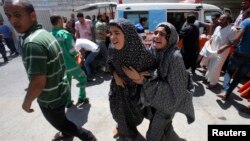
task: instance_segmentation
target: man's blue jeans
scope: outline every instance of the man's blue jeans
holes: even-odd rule
[[[98,56],[100,56],[100,58],[98,59],[101,59],[97,61],[100,61],[98,62],[100,65],[105,67],[106,65],[107,60],[108,56],[108,48],[106,46],[105,42],[101,42],[103,43],[99,43],[100,52]]]
[[[245,77],[250,70],[250,58],[246,57],[239,56],[236,52],[235,54],[234,54],[230,57],[229,62],[226,73],[224,77],[223,88],[226,92],[227,95],[231,94],[234,89],[235,89],[242,79],[243,78]],[[233,77],[233,81],[231,82],[232,77]]]
[[[96,57],[99,53],[100,52],[90,52],[90,53],[87,57],[84,62],[84,69],[86,70],[86,74],[88,78],[92,77],[92,73],[91,64]]]

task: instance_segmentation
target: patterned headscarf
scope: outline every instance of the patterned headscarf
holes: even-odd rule
[[[171,47],[176,46],[179,38],[178,34],[175,28],[171,23],[166,22],[162,22],[160,23],[155,27],[158,28],[160,26],[164,26],[166,30],[167,29],[170,29],[170,36],[168,33],[167,37],[168,35],[168,43],[167,47]],[[167,31],[166,31],[167,33],[169,32]]]
[[[137,48],[144,49],[145,47],[142,42],[133,24],[131,23],[126,19],[121,18],[116,20],[111,20],[110,23],[110,25],[115,25],[122,30],[125,36],[125,41],[124,48],[121,50],[119,51],[123,52],[123,50],[125,51]]]
[[[109,53],[108,64],[112,64],[111,69],[113,68],[122,77],[126,77],[124,73],[121,69],[122,66],[127,66],[127,67],[131,66],[135,68],[138,72],[145,71],[149,69],[152,69],[155,64],[155,60],[152,54],[149,53],[146,49],[146,48],[142,42],[133,24],[131,24],[128,20],[124,19],[116,19],[118,20],[114,20],[110,21],[110,26],[116,26],[122,30],[124,34],[125,40],[124,46],[122,49],[118,50],[113,48],[109,48]]]

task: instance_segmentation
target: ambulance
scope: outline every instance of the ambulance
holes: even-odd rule
[[[207,4],[201,3],[131,3],[127,4],[118,4],[116,8],[116,13],[115,18],[125,18],[127,19],[135,25],[135,24],[139,23],[139,19],[142,17],[146,17],[148,20],[148,24],[146,27],[146,33],[145,33],[147,37],[144,41],[145,45],[149,45],[151,41],[152,33],[155,29],[156,25],[161,22],[167,21],[173,24],[176,28],[177,32],[179,32],[185,22],[187,15],[192,14],[196,15],[197,19],[198,20],[204,22],[212,22],[212,19],[213,15],[222,13],[222,10],[218,7],[214,5]],[[203,33],[204,29],[200,27],[200,33]]]

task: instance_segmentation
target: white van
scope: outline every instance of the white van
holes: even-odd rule
[[[198,20],[201,21],[207,22],[211,22],[212,18],[213,15],[217,13],[222,13],[222,10],[218,7],[213,5],[200,3],[131,3],[129,4],[118,4],[116,10],[116,14],[115,18],[125,18],[132,22],[134,24],[135,24],[139,23],[139,19],[142,17],[146,17],[148,20],[148,26],[145,28],[150,31],[154,31],[155,26],[159,23],[165,21],[167,21],[173,24],[176,28],[178,33],[185,21],[185,18],[191,13],[195,14]]]

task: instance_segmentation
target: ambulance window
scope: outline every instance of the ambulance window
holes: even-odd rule
[[[139,11],[134,12],[130,11],[132,12],[125,12],[124,14],[124,18],[128,19],[132,24],[137,25],[135,24],[139,23],[140,18],[145,17],[148,19],[148,12],[147,11],[143,11],[137,12]],[[148,26],[146,26],[145,29],[148,29]]]
[[[167,15],[167,21],[173,24],[175,27],[178,33],[179,33],[179,32],[181,29],[186,20],[186,18],[189,14],[193,14],[197,16],[195,17],[198,17],[198,13],[194,12],[168,12]]]

